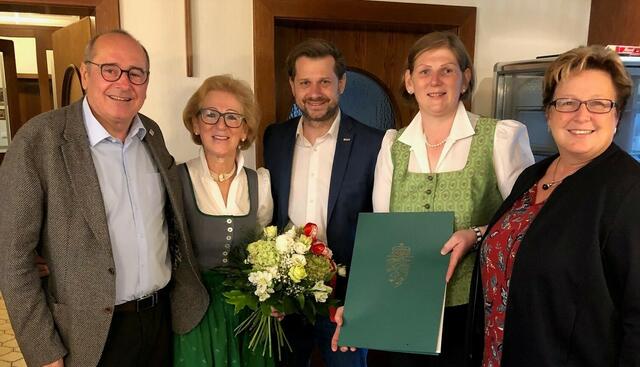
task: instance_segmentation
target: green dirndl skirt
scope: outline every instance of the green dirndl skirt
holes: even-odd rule
[[[273,359],[268,354],[268,350],[263,357],[261,348],[257,348],[255,353],[248,348],[249,340],[249,333],[244,333],[236,337],[234,331],[239,322],[239,316],[234,314],[234,307],[225,302],[225,298],[222,294],[223,288],[224,275],[214,270],[202,272],[202,278],[210,296],[210,304],[205,315],[200,323],[187,334],[174,336],[174,366],[195,367],[199,366],[234,367],[271,367],[275,365]]]

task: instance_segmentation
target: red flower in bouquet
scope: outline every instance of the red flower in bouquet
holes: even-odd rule
[[[322,256],[326,248],[326,246],[323,242],[317,241],[311,245],[311,251],[313,254],[320,255]]]
[[[328,246],[321,241],[315,241],[311,246],[310,250],[313,254],[326,257],[328,259],[332,259],[333,255],[332,251],[330,250]]]
[[[271,356],[272,340],[275,341],[279,358],[281,348],[286,345],[290,348],[288,341],[278,320],[271,317],[272,310],[276,310],[288,315],[301,314],[313,323],[317,314],[329,314],[328,308],[338,302],[331,296],[335,283],[336,265],[332,258],[332,253],[328,246],[316,238],[318,229],[317,225],[309,223],[302,228],[292,228],[279,235],[276,228],[272,226],[264,229],[262,237],[246,246],[245,253],[239,264],[230,264],[228,277],[225,283],[228,287],[224,295],[229,303],[234,305],[237,313],[245,307],[253,311],[236,329],[236,334],[247,331],[251,335],[249,348],[255,350],[260,346],[264,355],[267,351]]]
[[[308,223],[304,226],[303,231],[304,235],[311,238],[314,241],[316,241],[318,228],[316,224],[314,223]]]

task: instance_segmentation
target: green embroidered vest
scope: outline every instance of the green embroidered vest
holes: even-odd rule
[[[502,198],[498,188],[493,162],[493,144],[496,125],[496,119],[479,118],[477,122],[466,165],[461,171],[437,173],[414,173],[408,171],[410,152],[410,146],[396,139],[390,150],[394,167],[390,199],[390,212],[453,211],[455,220],[454,226],[455,230],[468,228],[474,225],[486,225],[501,203]],[[459,263],[447,288],[446,306],[454,306],[468,303],[470,282],[475,259],[475,252],[471,252]],[[398,132],[397,138],[402,136],[403,129]]]

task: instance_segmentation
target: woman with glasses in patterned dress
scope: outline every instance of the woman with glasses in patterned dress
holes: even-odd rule
[[[180,165],[179,170],[184,192],[185,213],[196,257],[202,272],[203,281],[210,294],[210,306],[201,323],[191,332],[183,336],[176,335],[174,341],[174,366],[272,366],[274,361],[259,350],[253,352],[249,349],[247,336],[234,337],[234,329],[238,324],[238,315],[234,315],[234,308],[225,302],[222,285],[225,278],[220,269],[228,265],[231,248],[235,245],[242,245],[253,239],[256,233],[271,222],[273,209],[269,172],[262,168],[255,171],[244,166],[243,150],[247,149],[256,137],[258,125],[258,107],[250,86],[225,74],[207,78],[189,100],[183,112],[183,122],[195,143],[202,146],[198,157]]]
[[[512,191],[490,223],[479,253],[474,288],[476,333],[477,356],[483,355],[483,366],[499,367],[558,366],[640,366],[640,226],[637,219],[640,206],[640,165],[612,141],[632,88],[632,82],[620,59],[614,52],[598,46],[576,48],[561,55],[549,66],[544,78],[543,101],[549,128],[559,153],[525,170],[517,180]]]

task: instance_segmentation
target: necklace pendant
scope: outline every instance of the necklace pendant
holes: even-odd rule
[[[547,190],[551,187],[551,185],[546,183],[545,182],[542,186],[542,189],[546,191]]]
[[[211,178],[216,182],[223,182],[227,180],[232,177],[236,170],[236,167],[234,163],[233,169],[230,171],[226,173],[219,173],[212,171],[214,170],[209,170]]]

